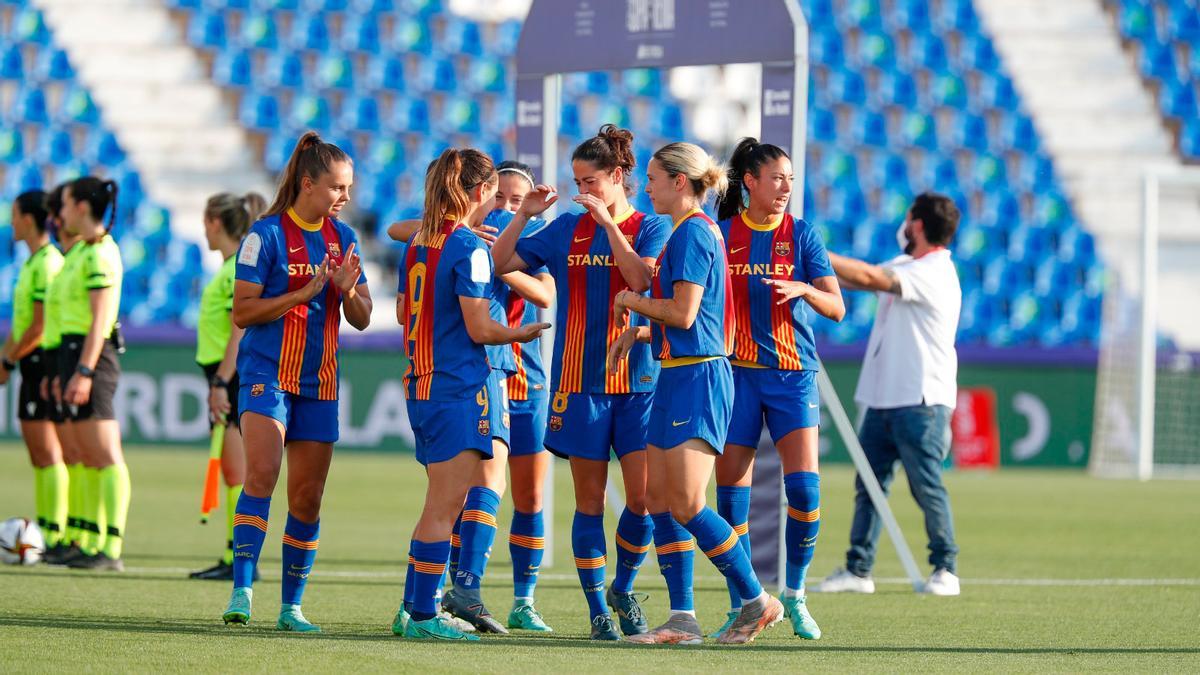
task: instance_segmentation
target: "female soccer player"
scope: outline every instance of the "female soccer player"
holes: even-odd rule
[[[227,489],[227,545],[224,555],[215,566],[190,574],[192,579],[232,580],[234,511],[244,481],[246,464],[236,407],[239,382],[236,367],[239,343],[244,331],[231,322],[235,277],[234,258],[242,238],[266,207],[265,199],[256,192],[240,195],[221,193],[208,198],[204,214],[205,234],[209,250],[219,251],[224,261],[219,271],[206,286],[201,297],[197,334],[196,359],[210,385],[209,406],[212,424],[226,425],[221,456],[221,470]]]
[[[571,163],[579,193],[573,200],[587,210],[582,214],[564,214],[535,232],[522,236],[527,222],[557,201],[553,188],[541,185],[527,194],[511,225],[501,234],[492,250],[500,273],[546,266],[557,285],[557,326],[553,355],[554,381],[545,444],[552,452],[569,458],[575,488],[576,512],[572,528],[572,541],[577,571],[588,603],[593,640],[619,640],[605,602],[615,610],[625,635],[643,634],[648,627],[632,584],[651,544],[653,525],[646,509],[646,424],[659,369],[646,345],[637,345],[617,372],[605,372],[605,354],[621,331],[612,321],[612,299],[623,290],[641,294],[649,290],[652,267],[670,233],[668,223],[662,218],[637,212],[628,202],[635,163],[630,132],[606,124],[598,134],[575,148]],[[609,462],[614,451],[621,465],[627,503],[616,528],[617,568],[612,587],[605,593],[607,550],[603,521]]]
[[[415,434],[417,459],[425,466],[429,482],[424,509],[413,533],[404,601],[393,623],[393,632],[412,638],[476,640],[437,615],[436,594],[450,556],[452,527],[461,512],[465,521],[486,520],[484,511],[463,506],[470,487],[478,481],[481,459],[490,459],[505,449],[502,430],[497,427],[495,407],[502,400],[496,377],[492,375],[484,345],[507,345],[513,342],[528,343],[549,325],[536,323],[514,329],[492,319],[489,310],[494,270],[486,244],[471,231],[485,216],[495,200],[497,174],[489,157],[477,151],[448,149],[431,167],[426,178],[425,210],[421,225],[407,251],[398,298],[398,314],[403,318],[409,367],[405,375],[409,416]]]
[[[314,131],[301,136],[285,168],[274,203],[244,238],[237,254],[232,321],[245,330],[239,349],[237,367],[240,382],[238,403],[247,467],[245,483],[234,516],[233,592],[223,618],[226,623],[246,624],[250,618],[253,576],[266,532],[270,503],[286,448],[288,467],[288,516],[282,546],[282,605],[276,626],[279,631],[319,632],[301,613],[301,599],[317,553],[321,499],[338,431],[338,341],[342,316],[359,331],[368,327],[372,305],[353,230],[336,218],[349,200],[353,176],[352,160],[337,146],[323,141]]]
[[[539,337],[527,344],[484,346],[500,398],[492,407],[498,414],[493,424],[505,443],[497,445],[493,459],[507,459],[513,485],[514,515],[508,542],[513,563],[514,601],[506,627],[544,632],[552,631],[534,607],[534,590],[544,550],[544,523],[541,511],[542,486],[550,462],[543,445],[547,403]],[[505,487],[505,461],[481,463],[467,498],[467,502],[452,531],[449,570],[454,587],[442,597],[442,607],[480,632],[506,632],[485,608],[478,594],[496,532],[495,519]],[[538,322],[537,308],[547,308],[554,297],[554,282],[544,267],[530,273],[512,272],[495,277],[488,309],[493,320],[513,328]],[[508,226],[512,213],[535,184],[530,167],[510,160],[497,166],[498,181],[494,207],[473,230],[486,241],[494,241],[493,234]],[[423,221],[398,222],[389,227],[389,235],[400,242],[409,242]]]
[[[83,516],[87,511],[84,503],[90,503],[90,494],[85,494],[87,470],[83,463],[83,453],[75,436],[73,425],[67,420],[65,404],[62,399],[62,382],[59,376],[59,348],[62,342],[61,315],[58,298],[63,296],[62,285],[66,283],[61,272],[49,282],[43,306],[44,329],[42,345],[45,355],[45,371],[38,393],[50,403],[49,416],[54,426],[68,474],[67,503],[67,525],[62,546],[47,552],[44,561],[52,565],[62,565],[81,555],[85,539],[92,536],[94,525]],[[60,183],[47,196],[47,230],[53,234],[64,254],[63,268],[72,251],[77,254],[83,249],[77,245],[78,236],[66,230],[62,223],[62,195],[66,185]]]
[[[110,231],[116,216],[117,184],[88,176],[71,181],[63,191],[61,215],[64,227],[81,238],[64,260],[59,281],[54,287],[61,334],[59,354],[59,379],[74,438],[82,451],[85,467],[84,510],[93,536],[84,538],[83,555],[68,562],[70,568],[123,570],[121,555],[130,495],[129,473],[125,464],[113,402],[120,372],[118,355],[122,348],[117,322],[123,273],[121,255]]]
[[[42,345],[45,321],[44,304],[48,287],[63,266],[63,256],[50,242],[47,226],[46,194],[38,189],[20,194],[13,203],[11,220],[14,240],[23,242],[31,253],[18,274],[12,297],[13,308],[10,334],[0,350],[0,385],[4,385],[19,362],[21,373],[18,408],[18,416],[21,432],[34,468],[37,523],[44,533],[47,554],[57,556],[66,548],[63,538],[67,520],[68,473],[50,413],[51,403],[41,390],[41,382],[47,371],[46,355]]]
[[[817,640],[822,633],[805,605],[804,578],[813,554],[819,526],[818,431],[819,401],[815,375],[819,364],[807,308],[836,322],[846,313],[841,293],[821,239],[812,226],[786,213],[794,178],[788,154],[779,147],[747,138],[741,140],[730,159],[729,188],[717,211],[728,252],[736,320],[733,356],[734,407],[726,445],[716,464],[718,512],[733,526],[749,556],[748,516],[753,462],[764,420],[780,455],[789,510],[785,536],[787,579],[780,598],[797,636]],[[742,605],[736,588],[730,584],[731,610],[725,625],[712,636],[722,633],[736,619]],[[743,209],[743,191],[748,195],[748,205]]]
[[[454,586],[442,599],[444,608],[482,632],[506,632],[484,607],[479,591],[496,532],[494,521],[505,486],[505,460],[512,473],[514,512],[509,544],[513,563],[514,601],[506,627],[546,632],[551,630],[534,607],[533,593],[544,548],[544,524],[541,512],[542,485],[550,462],[543,445],[547,399],[541,368],[540,340],[536,338],[528,344],[515,343],[485,347],[498,394],[492,410],[500,413],[496,426],[506,441],[496,446],[492,461],[481,463],[462,512],[453,529],[450,563]],[[554,284],[546,269],[541,268],[529,274],[517,271],[499,276],[493,281],[489,308],[492,319],[513,328],[538,322],[537,308],[548,308],[553,298]],[[510,161],[497,166],[497,191],[493,209],[482,222],[490,228],[505,229],[512,219],[512,212],[534,186],[531,172],[528,166]],[[534,381],[530,382],[532,360]]]
[[[630,637],[633,642],[656,644],[697,644],[703,640],[693,609],[691,587],[691,536],[714,564],[738,589],[743,605],[738,618],[718,640],[723,643],[745,643],[782,618],[782,604],[763,591],[732,527],[705,503],[706,488],[716,460],[724,446],[732,408],[732,372],[727,356],[732,345],[733,319],[724,242],[718,226],[699,209],[711,191],[723,194],[728,183],[725,171],[700,148],[688,143],[671,143],[655,153],[647,169],[647,190],[656,212],[669,215],[675,225],[654,275],[652,298],[624,291],[614,299],[614,321],[623,327],[630,310],[653,320],[651,327],[633,327],[623,332],[610,351],[610,371],[619,368],[635,342],[652,342],[654,353],[663,366],[656,390],[648,430],[650,478],[656,489],[649,492],[662,568],[668,584],[672,614],[666,623],[646,634]]]

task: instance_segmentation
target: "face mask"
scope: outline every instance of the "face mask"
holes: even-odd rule
[[[908,236],[906,230],[906,223],[902,221],[896,233],[896,237],[899,248],[906,254],[911,254],[914,247],[913,243]]]

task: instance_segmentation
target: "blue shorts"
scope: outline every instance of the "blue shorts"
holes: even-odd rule
[[[609,461],[614,450],[618,460],[631,452],[644,450],[646,446],[646,430],[653,393],[612,394],[568,393],[559,392],[552,395],[545,440],[546,447],[557,456]]]
[[[336,443],[339,437],[338,401],[314,399],[285,392],[268,384],[242,381],[238,395],[238,407],[242,414],[253,412],[279,421],[285,428],[285,442],[300,441],[309,441],[325,443]]]
[[[739,367],[735,366],[733,370],[735,396],[727,443],[757,448],[764,419],[772,439],[776,443],[789,433],[798,429],[820,426],[819,395],[815,371],[793,371]]]
[[[506,446],[511,446],[511,426],[509,402],[507,392],[507,380],[508,374],[502,370],[492,369],[490,373],[488,386],[494,394],[492,400],[495,404],[490,407],[492,437],[503,441]]]
[[[478,450],[486,460],[493,456],[492,440],[494,436],[494,404],[500,396],[494,389],[494,383],[490,378],[474,397],[456,401],[407,400],[408,415],[415,437],[416,459],[423,465],[438,463],[452,459],[465,450]]]
[[[649,421],[647,439],[649,443],[663,449],[672,448],[692,438],[704,440],[720,454],[725,445],[733,404],[733,378],[728,358],[719,358],[699,363],[662,369],[660,374]]]
[[[522,401],[509,401],[510,421],[510,457],[536,454],[545,450],[546,429],[549,399],[542,391],[538,395]]]

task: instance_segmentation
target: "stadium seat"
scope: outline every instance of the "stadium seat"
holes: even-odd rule
[[[1168,24],[1171,34],[1175,39],[1192,45],[1193,54],[1200,43],[1200,8],[1195,2],[1177,1],[1169,4]]]
[[[6,80],[21,81],[25,76],[24,60],[20,44],[11,44],[0,56],[0,80]]]
[[[472,90],[498,94],[506,92],[509,87],[507,72],[502,61],[479,59],[473,64],[469,78]]]
[[[977,153],[987,152],[989,145],[987,120],[979,115],[965,113],[956,116],[953,131],[953,144],[965,149],[971,150]]]
[[[30,44],[40,46],[48,45],[50,41],[50,34],[42,14],[38,9],[31,7],[21,8],[11,19],[9,37],[13,42]]]
[[[879,107],[892,105],[907,109],[915,108],[918,104],[918,88],[915,80],[911,74],[898,69],[883,72],[879,86],[870,93],[870,102],[874,105]]]
[[[8,166],[4,174],[5,187],[4,194],[15,195],[31,189],[40,189],[44,183],[41,170],[38,164],[32,161],[24,161]]]
[[[323,52],[330,47],[330,35],[326,16],[320,13],[314,13],[306,16],[298,16],[294,18],[288,42],[288,46],[296,50],[309,50]],[[274,22],[262,22],[264,32],[269,25],[270,39],[274,40]],[[271,44],[254,44],[254,46],[268,48],[274,47],[273,41]],[[253,21],[256,25],[261,22]]]
[[[261,84],[271,88],[282,87],[280,88],[298,89],[304,86],[305,80],[304,64],[300,54],[288,51],[272,52],[267,58]]]
[[[842,11],[835,16],[836,23],[844,29],[851,27],[863,30],[878,30],[882,28],[882,14],[880,0],[845,0],[842,4]]]
[[[47,125],[50,121],[44,92],[39,88],[27,88],[18,91],[15,97],[14,106],[9,118],[14,122],[21,122],[40,125]]]
[[[891,31],[906,30],[919,34],[929,31],[931,24],[931,19],[928,0],[896,0],[892,4],[892,8],[885,17],[885,22]]]
[[[935,15],[935,24],[943,30],[954,30],[966,34],[975,34],[979,32],[979,20],[974,8],[973,0],[942,0]]]
[[[388,121],[388,127],[392,130],[402,133],[421,134],[428,134],[431,129],[430,115],[427,102],[423,99],[415,98],[396,102],[392,116]]]
[[[326,54],[320,58],[317,67],[317,78],[320,86],[329,89],[348,90],[354,88],[354,70],[353,65],[349,57],[342,54]]]
[[[272,50],[278,46],[278,39],[276,25],[271,15],[267,14],[252,14],[246,16],[243,20],[240,33],[240,41],[243,46]]]
[[[857,159],[853,154],[836,151],[827,152],[821,169],[824,179],[822,184],[839,188],[857,187]]]
[[[948,73],[944,73],[935,77],[932,83],[932,100],[937,105],[960,109],[965,109],[967,104],[967,88],[964,80],[959,76]]]
[[[375,132],[379,131],[381,126],[378,102],[376,98],[369,96],[362,96],[343,102],[342,113],[339,118],[339,127],[346,132],[352,131]]]
[[[370,54],[380,54],[382,42],[379,27],[378,14],[371,12],[349,14],[341,31],[340,44],[343,50],[355,52],[364,52]]]
[[[896,59],[893,39],[889,35],[880,33],[865,33],[860,37],[859,46],[859,51],[856,57],[856,63],[861,66],[870,65],[882,68],[890,67]]]
[[[425,90],[446,93],[451,93],[455,91],[458,85],[456,68],[453,62],[449,57],[441,56],[434,56],[422,62],[420,73],[421,88]]]
[[[223,47],[227,41],[227,30],[223,15],[217,12],[210,13],[201,10],[192,13],[187,30],[188,41],[192,44],[201,47]]]
[[[471,99],[463,97],[453,97],[447,99],[443,105],[443,114],[439,120],[441,129],[450,134],[460,134],[477,135],[481,132],[480,113],[478,103]]]
[[[972,168],[971,182],[974,187],[985,191],[1004,187],[1008,184],[1006,167],[1002,159],[990,155],[980,155],[976,159]]]
[[[405,20],[398,21],[392,35],[392,48],[401,53],[414,53],[424,56],[431,54],[432,50],[432,40],[427,26],[413,17]]]
[[[1186,156],[1193,159],[1200,158],[1200,119],[1185,120],[1180,135],[1180,150]]]
[[[406,85],[404,61],[399,57],[392,55],[378,55],[369,61],[366,71],[366,86],[370,89],[376,91],[384,90],[397,93],[404,92]]]
[[[239,89],[251,86],[253,82],[252,57],[250,50],[233,49],[218,52],[214,61],[212,75],[214,82],[222,85]]]
[[[441,44],[442,48],[449,52],[476,57],[483,56],[484,48],[479,26],[476,22],[453,18],[449,18],[445,25]]]
[[[888,132],[886,118],[880,113],[868,110],[864,110],[855,116],[853,124],[853,137],[855,141],[864,145],[882,148],[888,146]]]
[[[844,42],[840,33],[835,30],[826,30],[816,34],[810,42],[810,60],[812,64],[832,67],[841,65],[845,62]]]
[[[905,193],[911,192],[908,163],[902,155],[894,154],[879,154],[873,159],[871,172],[873,187],[884,188]]]
[[[826,86],[834,101],[854,105],[863,105],[867,99],[867,89],[864,77],[856,71],[848,69],[839,68],[831,71],[827,80]]]
[[[948,69],[949,63],[946,45],[939,36],[933,33],[916,34],[910,41],[908,49],[901,60],[901,65],[911,71],[922,67],[936,73],[942,73]]]
[[[75,159],[71,134],[62,128],[42,130],[35,156],[39,162],[54,165],[64,165]]]
[[[293,99],[291,113],[288,121],[293,128],[304,129],[314,129],[323,130],[329,128],[331,121],[331,114],[328,100],[321,96],[309,94],[302,94]]]
[[[0,161],[10,165],[18,163],[24,156],[24,147],[23,138],[20,132],[13,128],[0,129]]]
[[[1154,40],[1158,38],[1156,25],[1151,7],[1145,2],[1121,2],[1118,11],[1118,24],[1122,34],[1140,41]]]
[[[1162,81],[1163,87],[1160,92],[1159,103],[1162,110],[1166,115],[1184,120],[1193,119],[1200,115],[1200,106],[1197,102],[1195,84],[1188,80],[1180,80],[1173,79]]]
[[[994,108],[1006,113],[1017,112],[1019,107],[1019,97],[1011,80],[1001,72],[994,73],[980,73],[979,95],[981,106]]]
[[[1144,75],[1155,79],[1167,81],[1174,81],[1179,79],[1181,75],[1176,63],[1173,47],[1170,43],[1154,41],[1146,41],[1141,43],[1140,67]]]
[[[59,122],[73,122],[91,125],[99,122],[99,112],[86,88],[82,86],[76,86],[63,93],[61,106],[57,115]]]
[[[927,150],[936,150],[938,146],[937,129],[937,124],[935,119],[932,115],[918,112],[910,112],[904,116],[901,131],[904,139],[908,145]]]
[[[1029,153],[1038,152],[1040,145],[1037,132],[1032,119],[1022,113],[1014,113],[1003,118],[1000,127],[1000,145],[1003,149]]]
[[[278,100],[273,95],[256,93],[249,90],[242,98],[239,111],[239,119],[241,123],[251,129],[261,131],[275,130],[279,125],[281,120]]]
[[[76,74],[65,51],[57,48],[42,50],[37,60],[36,71],[37,77],[45,81],[65,82],[75,79]]]

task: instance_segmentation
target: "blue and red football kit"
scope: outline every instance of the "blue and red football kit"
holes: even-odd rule
[[[797,429],[819,426],[819,398],[815,377],[818,366],[813,332],[809,322],[811,310],[803,299],[793,298],[779,305],[776,290],[762,281],[769,279],[800,281],[811,284],[815,279],[834,275],[826,250],[817,232],[807,223],[786,213],[771,223],[756,224],[744,213],[720,224],[726,240],[737,321],[732,359],[734,367],[735,389],[734,412],[727,442],[756,448],[764,420],[774,441]]]
[[[286,439],[334,442],[338,439],[338,347],[341,318],[341,293],[333,283],[329,283],[308,302],[290,309],[277,320],[248,327],[240,343],[237,367],[240,379],[239,407],[242,412],[253,412],[277,419],[287,427]],[[347,249],[358,240],[353,230],[344,223],[327,217],[320,223],[305,223],[290,208],[287,213],[269,216],[255,223],[242,241],[237,256],[236,279],[263,286],[262,298],[276,297],[306,286],[325,257],[340,264]],[[366,283],[365,272],[357,283]]]
[[[545,445],[557,454],[607,461],[614,450],[618,457],[645,448],[645,425],[660,368],[645,345],[636,345],[617,373],[608,372],[606,365],[608,347],[622,332],[614,323],[611,310],[615,295],[628,287],[618,268],[607,233],[589,214],[562,214],[551,223],[518,241],[516,251],[532,270],[544,266],[555,279],[557,299],[551,400]],[[640,258],[657,258],[670,232],[669,223],[661,218],[630,210],[615,220],[618,228]],[[634,325],[647,325],[645,318],[633,316]]]

